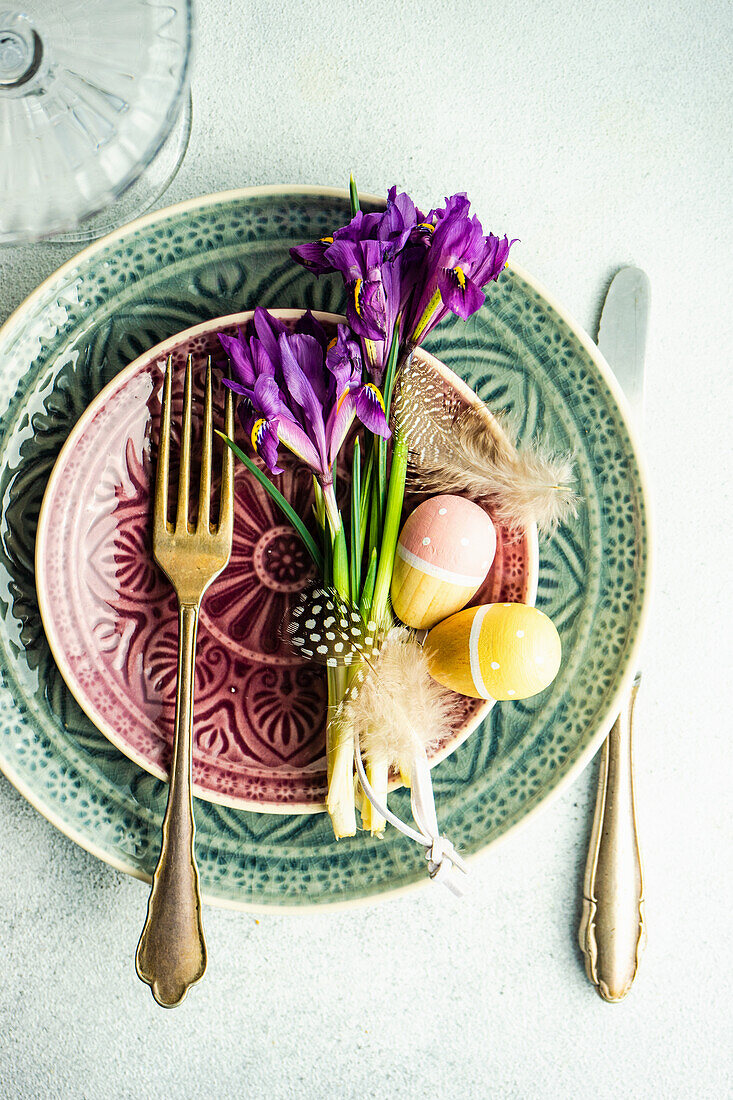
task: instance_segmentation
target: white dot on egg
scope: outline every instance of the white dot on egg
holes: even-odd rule
[[[542,654],[538,654],[535,658],[535,663],[540,664],[544,663],[544,657]]]
[[[507,689],[507,695],[510,696],[515,695],[516,693],[514,689]]]
[[[524,637],[525,633],[523,630],[518,630],[516,631],[516,635],[519,639],[520,638]]]
[[[461,545],[465,547],[469,545],[469,539],[466,537],[462,537],[460,541]]]
[[[500,669],[500,663],[496,661],[492,661],[490,666],[493,670],[497,670]]]
[[[443,515],[447,514],[447,508],[443,507],[442,506],[439,510],[439,515]]]
[[[431,541],[430,537],[427,536],[422,539],[422,544],[423,546],[427,546],[429,545]]]

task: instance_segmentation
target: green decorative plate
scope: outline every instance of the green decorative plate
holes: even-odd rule
[[[49,475],[65,438],[91,400],[117,372],[152,345],[200,321],[262,305],[343,311],[342,288],[331,276],[315,280],[289,259],[290,245],[323,236],[348,218],[347,194],[319,189],[255,189],[202,198],[150,215],[93,245],[47,280],[0,329],[0,465],[3,495],[0,546],[0,766],[11,781],[58,828],[107,862],[140,878],[149,878],[157,858],[166,787],[116,750],[81,713],[52,660],[40,622],[33,569],[37,515]],[[644,482],[616,384],[594,345],[533,280],[514,265],[489,292],[487,305],[467,323],[444,323],[426,345],[496,409],[510,410],[526,438],[539,433],[560,449],[575,450],[581,505],[577,518],[541,543],[537,604],[553,618],[563,638],[564,665],[552,688],[529,701],[494,708],[488,721],[433,772],[442,829],[468,855],[486,847],[535,810],[585,765],[609,727],[633,670],[648,602],[649,555]],[[206,900],[239,908],[294,907],[350,902],[427,881],[423,856],[414,844],[392,831],[380,842],[361,835],[335,844],[326,815],[267,815],[196,801],[197,854]],[[406,792],[391,796],[398,814],[409,815]]]

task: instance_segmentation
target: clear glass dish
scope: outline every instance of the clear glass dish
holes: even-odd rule
[[[149,207],[168,186],[184,154],[190,130],[189,73],[192,41],[193,1],[185,0],[25,0],[22,9],[4,9],[5,0],[0,0],[0,243],[30,241],[53,235],[78,240],[97,236]]]

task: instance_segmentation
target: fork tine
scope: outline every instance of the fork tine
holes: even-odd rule
[[[154,507],[154,536],[160,536],[168,532],[168,489],[170,445],[171,408],[172,357],[170,355],[167,361],[163,390],[159,436]]]
[[[210,527],[210,508],[211,486],[212,452],[212,363],[210,355],[207,364],[205,387],[205,396],[203,434],[201,462],[197,531],[209,534]]]
[[[223,444],[222,477],[221,481],[219,531],[224,534],[231,534],[233,527],[233,488],[234,456],[230,446]],[[227,386],[225,402],[225,433],[231,440],[234,436],[234,405],[232,392]]]
[[[187,359],[184,389],[183,414],[183,421],[180,452],[180,462],[178,495],[176,519],[176,530],[184,533],[188,531],[188,523],[190,480],[191,435],[192,376],[192,357],[190,354]]]

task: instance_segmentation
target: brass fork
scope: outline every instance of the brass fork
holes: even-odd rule
[[[154,508],[153,555],[177,592],[179,608],[179,645],[174,745],[168,799],[162,830],[162,844],[149,898],[146,922],[137,948],[136,967],[139,978],[150,986],[157,1003],[170,1008],[182,1002],[189,987],[203,977],[207,962],[198,871],[194,854],[195,827],[191,791],[192,744],[195,646],[201,600],[208,586],[227,565],[231,551],[233,524],[233,454],[224,446],[218,526],[212,527],[210,516],[212,461],[212,382],[210,358],[207,365],[198,516],[195,528],[189,523],[191,433],[192,362],[190,355],[186,366],[177,507],[174,525],[168,521],[168,487],[170,456],[172,362],[168,360],[164,386]],[[225,410],[226,434],[233,436],[233,402],[231,392],[227,392]]]

